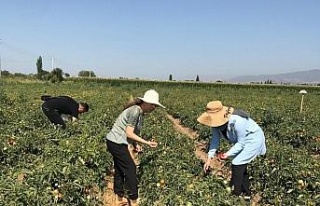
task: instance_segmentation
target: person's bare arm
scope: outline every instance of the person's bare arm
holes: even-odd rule
[[[151,147],[156,147],[157,145],[157,143],[155,142],[147,141],[142,138],[136,134],[134,132],[134,127],[130,126],[127,126],[126,129],[126,133],[127,137],[135,141],[145,144],[149,145]]]

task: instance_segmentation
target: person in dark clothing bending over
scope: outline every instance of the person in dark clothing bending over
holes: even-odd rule
[[[66,125],[61,115],[68,115],[72,117],[72,121],[76,121],[78,119],[78,115],[82,113],[86,112],[90,109],[87,103],[80,102],[80,103],[77,102],[72,98],[68,96],[61,96],[53,97],[45,95],[40,97],[44,102],[42,105],[42,110],[43,112],[52,123],[56,125],[60,125],[62,129],[66,129]]]

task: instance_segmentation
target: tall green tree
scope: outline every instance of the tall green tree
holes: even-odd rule
[[[200,81],[199,76],[200,75],[197,75],[196,80],[196,82],[199,82]]]
[[[38,58],[36,63],[37,69],[37,77],[38,79],[42,79],[43,73],[44,75],[43,69],[42,58],[40,55],[39,58]]]
[[[172,81],[173,80],[172,75],[171,73],[169,76],[169,81]]]

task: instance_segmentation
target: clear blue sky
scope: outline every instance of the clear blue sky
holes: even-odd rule
[[[65,72],[76,76],[80,70],[93,70],[98,77],[118,77],[141,78],[165,80],[172,74],[174,79],[180,80],[187,79],[195,79],[198,74],[201,80],[207,80],[226,79],[237,76],[253,74],[269,74],[308,70],[320,68],[320,0],[160,0],[156,1],[148,0],[56,0],[52,1],[36,0],[1,0],[0,5],[0,46],[2,70],[7,70],[11,72],[36,73],[36,61],[40,54],[43,58],[44,69],[51,72],[53,56],[53,68],[59,67]]]

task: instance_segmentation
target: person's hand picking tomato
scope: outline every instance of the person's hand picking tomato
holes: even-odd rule
[[[218,158],[224,160],[228,158],[228,155],[225,153],[219,153],[218,156]]]

